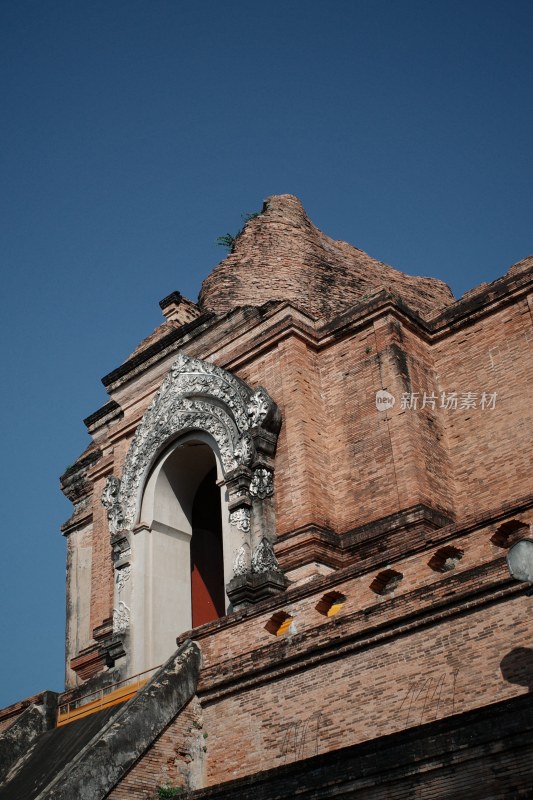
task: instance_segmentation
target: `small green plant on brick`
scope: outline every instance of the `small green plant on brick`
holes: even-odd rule
[[[181,787],[175,787],[168,784],[166,785],[157,787],[157,791],[159,800],[169,800],[172,798],[182,797],[184,793],[184,789]]]
[[[235,241],[236,237],[229,233],[224,234],[224,235],[217,237],[216,242],[217,246],[225,247],[228,251],[232,251]]]
[[[247,222],[258,217],[262,212],[258,210],[257,212],[247,213],[240,215],[243,220],[243,225],[239,231],[234,235],[227,233],[218,237],[215,241],[217,246],[221,246],[226,248],[228,252],[232,252],[234,248],[236,240],[241,233]]]

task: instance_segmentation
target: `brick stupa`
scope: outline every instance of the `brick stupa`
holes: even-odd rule
[[[298,198],[288,194],[271,196],[264,203],[260,214],[248,221],[235,240],[232,251],[203,282],[199,305],[218,314],[227,312],[238,306],[260,306],[267,300],[283,300],[293,303],[317,318],[330,318],[384,289],[398,297],[423,317],[428,317],[455,301],[450,288],[442,281],[432,278],[409,276],[373,258],[363,251],[345,242],[333,240],[312,224]]]
[[[331,240],[311,223],[296,197],[272,196],[236,238],[232,251],[205,279],[198,305],[174,290],[159,303],[166,321],[123,363],[102,379],[109,398],[84,421],[92,441],[60,480],[73,511],[62,527],[67,547],[66,691],[41,693],[0,711],[0,800],[150,800],[159,796],[199,800],[408,800],[496,800],[531,797],[533,782],[533,675],[531,603],[526,584],[512,579],[505,560],[510,548],[532,537],[533,258],[525,258],[496,281],[476,287],[456,302],[442,281],[403,274],[347,244]]]

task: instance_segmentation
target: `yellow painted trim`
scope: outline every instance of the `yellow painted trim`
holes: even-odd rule
[[[57,723],[57,727],[59,727],[102,710],[127,701],[136,694],[141,687],[148,681],[145,678],[144,680],[119,688],[95,700],[73,709],[58,714]]]

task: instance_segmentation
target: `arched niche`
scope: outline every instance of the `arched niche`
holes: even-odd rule
[[[262,386],[255,390],[225,370],[206,362],[181,355],[175,362],[137,428],[125,460],[121,479],[109,475],[102,500],[107,509],[115,562],[114,639],[122,642],[115,652],[126,653],[132,670],[138,672],[160,662],[174,650],[176,636],[193,626],[190,561],[195,512],[198,516],[198,529],[203,525],[200,503],[194,512],[195,499],[210,473],[218,490],[224,590],[224,612],[258,600],[286,587],[274,554],[273,460],[281,418],[274,402]],[[204,529],[204,543],[209,543],[209,529]],[[208,480],[202,491],[214,491]]]
[[[233,609],[225,588],[233,578],[233,566],[236,555],[243,543],[243,532],[230,523],[228,496],[218,449],[212,437],[203,431],[188,432],[177,439],[159,457],[148,476],[142,494],[139,519],[130,538],[132,580],[131,617],[138,622],[132,625],[132,646],[136,654],[135,670],[140,672],[145,664],[160,664],[174,649],[178,633],[222,616]]]

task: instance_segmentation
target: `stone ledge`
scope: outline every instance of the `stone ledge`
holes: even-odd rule
[[[402,557],[415,552],[432,541],[435,531],[440,531],[455,523],[452,514],[423,504],[422,503],[342,533],[336,533],[329,529],[310,525],[279,537],[276,542],[275,551],[282,567],[286,572],[308,562],[319,561],[335,569],[340,569],[362,561],[381,557],[385,549],[390,560],[396,541],[401,537]],[[406,550],[405,532],[409,531],[409,545]]]
[[[288,583],[287,578],[279,571],[270,570],[266,572],[257,574],[248,573],[233,578],[228,585],[227,590],[228,597],[236,609],[257,603],[274,596],[285,590]]]
[[[95,412],[90,415],[83,420],[86,427],[90,429],[98,422],[99,422],[106,418],[114,418],[121,415],[122,411],[117,401],[111,400]]]

